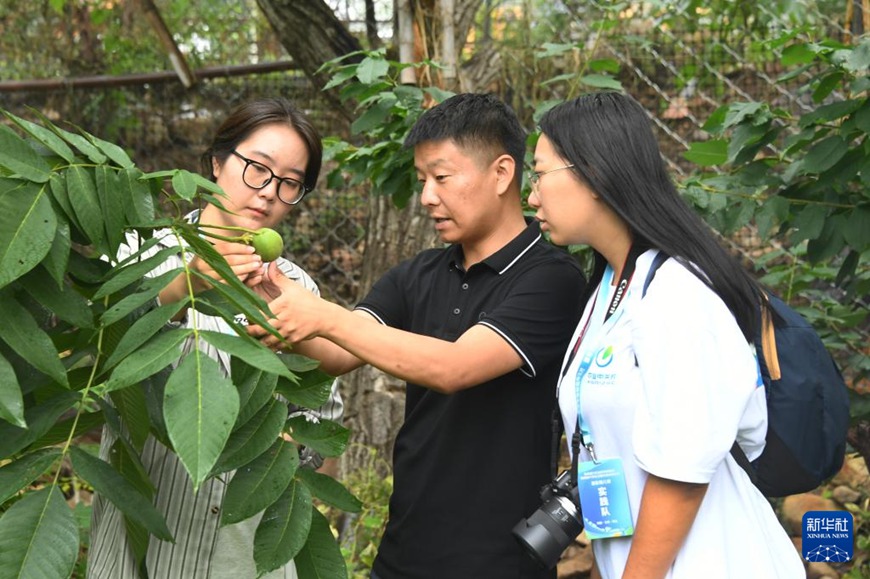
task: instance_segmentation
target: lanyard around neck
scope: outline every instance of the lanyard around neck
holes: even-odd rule
[[[580,405],[580,390],[581,384],[597,352],[594,343],[586,343],[583,349],[583,355],[579,363],[575,378],[576,408],[577,421],[572,443],[574,469],[575,473],[581,443],[588,451],[594,462],[598,462],[594,449],[591,433],[583,423]],[[608,322],[617,311],[627,293],[635,271],[637,258],[644,250],[636,245],[632,245],[624,264],[617,283],[605,312],[597,334],[605,335],[609,329]],[[565,368],[565,373],[577,354],[589,328],[590,322],[595,314],[599,293],[602,287],[607,287],[613,278],[613,269],[608,265],[606,269],[590,312],[574,346]]]

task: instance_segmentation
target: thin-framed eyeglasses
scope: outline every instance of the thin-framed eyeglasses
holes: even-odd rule
[[[546,174],[565,169],[573,168],[575,166],[572,164],[568,164],[563,166],[558,167],[544,171],[529,171],[528,176],[532,189],[537,195],[539,192],[539,182],[542,176],[546,175]]]
[[[279,177],[266,165],[243,156],[237,150],[232,150],[231,153],[246,163],[242,173],[242,180],[248,186],[255,189],[262,189],[269,185],[273,179],[277,181],[276,193],[279,200],[288,205],[294,205],[300,202],[310,190],[299,180],[288,177]]]

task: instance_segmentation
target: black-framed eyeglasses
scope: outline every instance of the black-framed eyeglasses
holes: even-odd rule
[[[552,172],[575,167],[573,164],[568,164],[563,166],[558,167],[544,171],[529,171],[528,176],[532,190],[537,194],[539,191],[539,182],[542,176]]]
[[[278,181],[276,192],[278,199],[287,205],[294,205],[300,202],[310,190],[299,180],[288,177],[279,177],[266,165],[243,156],[234,149],[231,153],[246,163],[242,173],[242,180],[248,186],[255,189],[262,189],[269,185],[273,179]]]

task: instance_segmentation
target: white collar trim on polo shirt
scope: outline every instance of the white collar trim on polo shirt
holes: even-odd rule
[[[504,268],[497,274],[501,275],[509,269],[518,261],[522,258],[524,254],[528,252],[541,238],[542,234],[540,232],[533,241],[521,252]]]

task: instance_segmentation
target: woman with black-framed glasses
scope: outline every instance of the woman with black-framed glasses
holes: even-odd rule
[[[298,179],[290,177],[279,177],[266,165],[244,156],[234,149],[231,153],[244,162],[245,166],[242,173],[242,181],[250,187],[258,190],[266,188],[274,180],[276,184],[277,196],[279,200],[289,205],[294,205],[300,202],[309,191],[303,182]]]
[[[321,167],[322,147],[319,134],[310,121],[288,101],[279,97],[249,101],[231,112],[218,129],[210,146],[201,159],[203,169],[227,194],[219,200],[228,212],[211,203],[189,214],[186,219],[204,226],[259,228],[276,227],[315,185]],[[154,501],[175,540],[173,544],[150,536],[144,561],[149,576],[172,579],[257,577],[253,556],[254,538],[262,513],[234,524],[220,526],[227,484],[235,470],[207,479],[194,495],[190,479],[178,457],[150,435],[139,457],[156,490]],[[89,579],[132,579],[140,577],[136,554],[121,511],[98,494],[94,499],[88,566]],[[254,288],[261,282],[264,263],[248,244],[219,241],[213,244],[241,281]],[[182,309],[173,324],[205,331],[228,333],[235,332],[223,319],[197,312],[195,316]],[[197,293],[210,287],[200,276],[180,275],[159,294],[159,304],[178,302],[188,296],[188,279]],[[329,402],[315,411],[291,406],[288,413],[300,413],[314,419],[341,420],[343,407],[335,381]],[[319,294],[318,286],[303,269],[281,256],[274,262],[283,273],[312,293]],[[178,247],[179,241],[169,230],[155,232],[158,243],[142,255],[142,260],[166,248]],[[225,376],[230,374],[230,354],[200,341],[199,349],[218,361]],[[148,274],[150,278],[182,267],[180,251]],[[100,452],[101,458],[109,459],[118,434],[104,428]],[[120,261],[138,251],[140,240],[131,233],[115,258]],[[293,560],[263,577],[270,579],[297,578]],[[191,258],[188,267],[216,280],[221,276],[198,257]],[[318,468],[323,459],[304,447],[300,453],[300,466]],[[184,352],[192,350],[191,337],[178,347]]]

